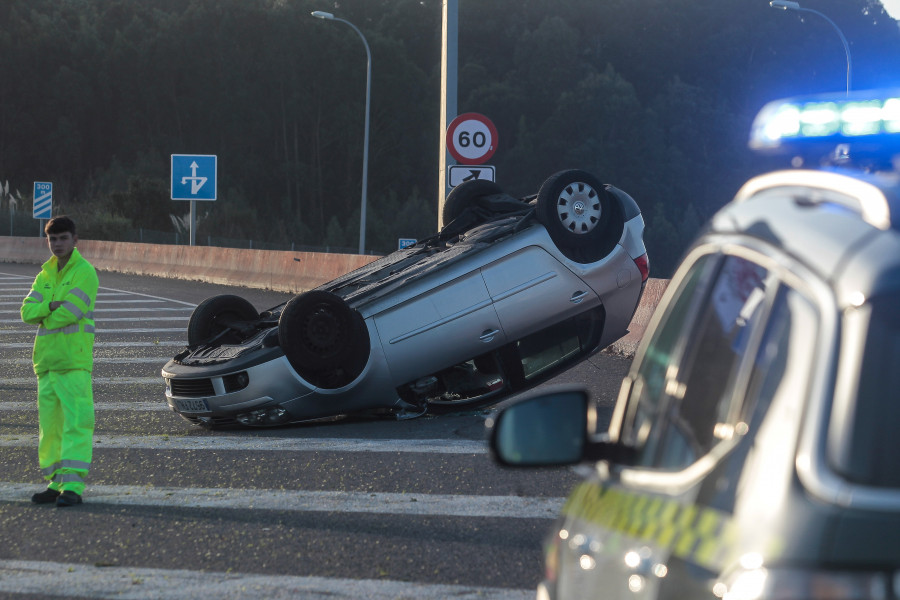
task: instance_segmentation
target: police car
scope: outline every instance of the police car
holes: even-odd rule
[[[598,413],[582,389],[557,389],[524,399],[498,414],[490,437],[494,454],[501,464],[527,466],[589,463],[590,475],[573,490],[546,545],[546,572],[537,592],[540,599],[572,598],[881,599],[900,597],[900,228],[900,181],[895,162],[900,153],[900,90],[787,99],[766,105],[754,123],[750,147],[791,158],[793,167],[749,180],[686,253],[647,329],[623,383],[607,431],[598,432]]]

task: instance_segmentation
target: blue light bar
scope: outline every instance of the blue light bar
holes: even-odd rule
[[[801,98],[790,98],[769,103],[760,111],[753,124],[749,145],[756,150],[794,150],[805,145],[816,146],[858,142],[877,143],[886,146],[900,145],[900,89],[855,92],[849,97],[842,93]]]

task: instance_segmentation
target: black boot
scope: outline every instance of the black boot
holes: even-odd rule
[[[67,507],[77,505],[82,503],[82,497],[74,492],[72,491],[63,491],[56,500],[56,507]]]
[[[60,495],[60,491],[48,488],[44,492],[36,493],[31,497],[31,501],[36,504],[44,504],[51,503],[55,502]]]

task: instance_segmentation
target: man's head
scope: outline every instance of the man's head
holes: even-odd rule
[[[53,255],[63,262],[67,262],[78,240],[74,221],[70,218],[66,216],[58,216],[49,220],[44,229],[48,240],[48,245]]]

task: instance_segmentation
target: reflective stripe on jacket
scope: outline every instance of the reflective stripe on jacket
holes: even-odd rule
[[[99,282],[95,269],[75,248],[65,267],[60,272],[57,267],[58,259],[54,256],[43,265],[32,286],[31,292],[24,298],[20,312],[23,322],[39,325],[33,351],[34,373],[75,369],[93,371],[94,312]],[[61,305],[51,313],[49,306],[52,301],[62,301]]]

